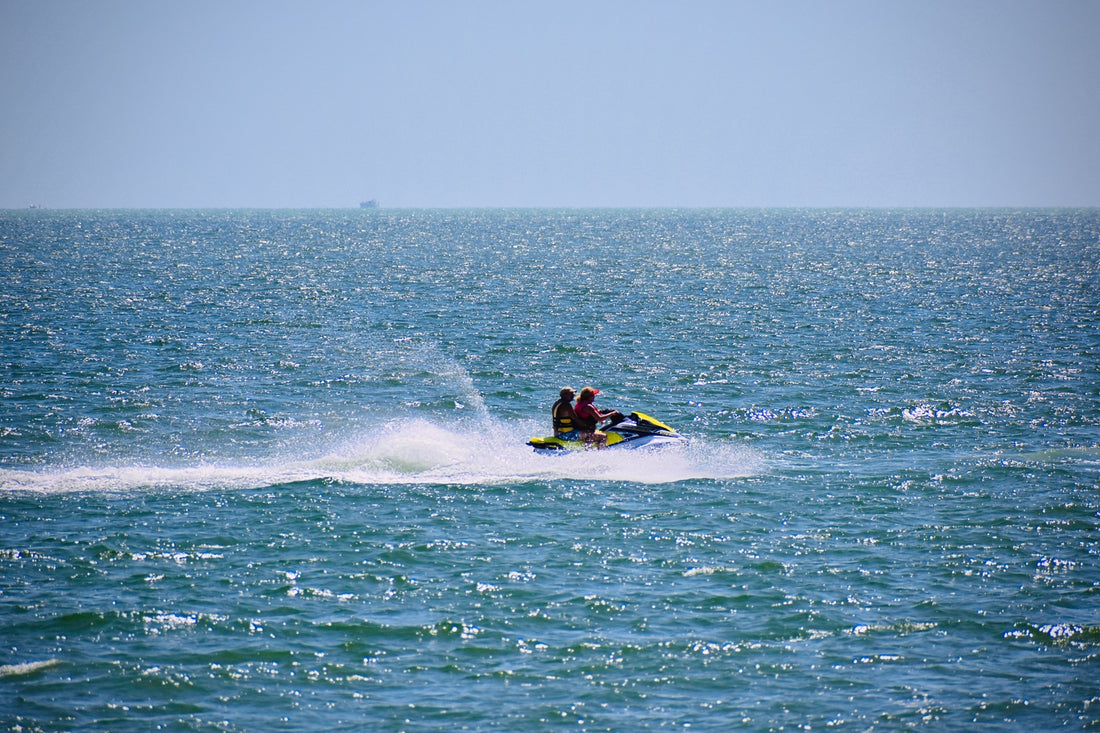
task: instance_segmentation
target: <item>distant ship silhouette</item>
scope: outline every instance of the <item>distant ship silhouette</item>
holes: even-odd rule
[[[359,204],[360,209],[372,209],[380,207],[376,199],[369,199],[371,200],[364,201]]]

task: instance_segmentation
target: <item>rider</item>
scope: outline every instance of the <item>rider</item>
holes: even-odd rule
[[[596,430],[598,423],[605,420],[622,421],[622,414],[617,411],[602,412],[594,406],[593,401],[600,390],[587,386],[581,390],[574,411],[581,440],[588,443],[595,443],[599,449],[606,446],[607,440],[606,433]]]
[[[575,395],[574,390],[570,387],[563,387],[560,391],[560,399],[555,402],[552,407],[552,416],[554,436],[564,440],[580,440],[580,435],[572,402]]]

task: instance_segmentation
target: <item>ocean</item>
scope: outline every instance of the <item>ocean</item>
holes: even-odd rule
[[[0,723],[8,730],[503,730],[925,730],[1100,729],[1100,210],[320,210],[0,211]],[[600,388],[598,407],[653,414],[690,439],[664,451],[585,451],[539,456],[525,442],[550,431],[549,407],[563,386]]]

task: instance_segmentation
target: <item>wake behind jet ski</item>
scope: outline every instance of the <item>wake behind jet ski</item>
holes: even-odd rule
[[[640,412],[631,412],[629,417],[619,416],[601,430],[607,435],[606,448],[613,449],[657,448],[672,445],[681,445],[687,442],[686,438],[664,423],[655,418]],[[526,443],[539,452],[573,451],[595,448],[595,445],[578,439],[570,440],[551,436],[533,438]]]

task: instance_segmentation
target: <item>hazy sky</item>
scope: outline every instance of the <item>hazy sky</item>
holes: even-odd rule
[[[1098,206],[1100,199],[1100,0],[829,0],[740,2],[736,0],[492,2],[197,0],[0,0],[0,207],[344,207],[372,197],[392,207],[537,206]]]

